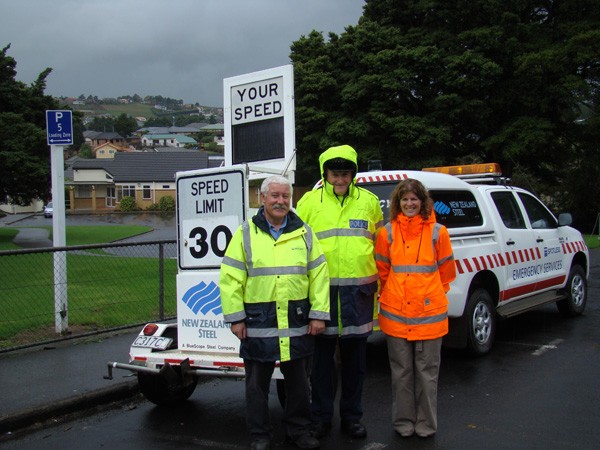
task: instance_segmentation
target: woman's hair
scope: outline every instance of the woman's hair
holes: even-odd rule
[[[415,179],[408,178],[400,182],[393,191],[390,198],[390,220],[394,219],[401,213],[400,200],[405,194],[411,192],[417,196],[421,202],[421,207],[420,214],[423,219],[428,219],[433,209],[433,201],[426,187],[419,181]]]

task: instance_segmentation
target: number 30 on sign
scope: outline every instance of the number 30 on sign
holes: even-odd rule
[[[237,216],[223,216],[216,218],[205,218],[201,220],[187,220],[182,223],[182,234],[180,237],[180,255],[183,255],[182,261],[184,268],[206,268],[219,266],[224,255],[227,247],[235,231],[239,225],[239,220]]]

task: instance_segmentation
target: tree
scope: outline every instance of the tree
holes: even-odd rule
[[[46,80],[52,69],[46,68],[30,86],[16,80],[16,61],[7,54],[10,44],[0,50],[0,132],[3,137],[0,147],[0,201],[23,205],[27,205],[34,199],[48,199],[50,190],[50,152],[46,140],[45,110],[58,110],[58,102],[50,96],[44,95]]]
[[[90,159],[94,158],[94,155],[91,148],[90,144],[86,143],[80,146],[79,155],[81,158]]]
[[[136,130],[138,129],[137,121],[132,117],[122,112],[114,121],[114,128],[116,132],[120,135],[125,138],[130,135]]]
[[[574,165],[574,154],[581,154],[584,136],[592,125],[591,121],[577,121],[583,104],[596,116],[600,76],[600,4],[594,0],[555,1],[504,0],[369,0],[357,25],[348,27],[340,36],[330,33],[326,42],[321,33],[313,32],[293,43],[291,55],[295,70],[296,130],[299,167],[313,170],[317,154],[331,144],[347,143],[357,147],[363,168],[368,159],[381,159],[384,168],[420,168],[425,166],[480,161],[495,161],[518,177],[536,180],[545,194],[553,194],[557,183],[565,180],[565,167],[576,171],[582,167]],[[597,144],[588,139],[585,143],[597,150]],[[305,175],[300,169],[297,178],[303,180]]]
[[[115,122],[113,116],[95,116],[92,120],[87,126],[88,131],[89,130],[101,132],[111,132],[115,131]]]

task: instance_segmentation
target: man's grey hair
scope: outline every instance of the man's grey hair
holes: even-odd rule
[[[291,183],[286,177],[279,175],[273,175],[266,178],[263,182],[261,186],[261,194],[266,195],[268,191],[271,184],[278,184],[285,185],[289,186],[290,190],[290,197],[293,192],[293,188]]]

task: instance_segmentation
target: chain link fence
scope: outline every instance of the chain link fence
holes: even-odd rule
[[[127,243],[101,244],[26,250],[0,251],[0,352],[53,342],[59,340],[171,319],[176,317],[176,299],[177,249],[175,240]]]

